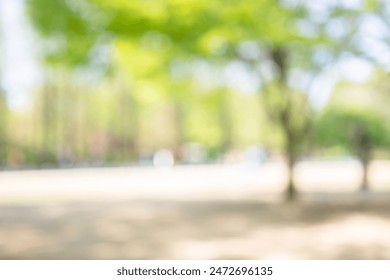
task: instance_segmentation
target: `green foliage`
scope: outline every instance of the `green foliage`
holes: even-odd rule
[[[351,153],[359,155],[361,148],[361,138],[364,137],[367,145],[366,149],[382,148],[388,148],[390,132],[385,120],[382,115],[375,111],[371,110],[346,109],[342,108],[329,108],[324,111],[316,122],[315,133],[314,133],[316,142],[319,146],[328,147],[340,146]]]
[[[72,67],[88,63],[91,59],[90,55],[94,47],[99,43],[98,39],[102,36],[101,32],[98,28],[100,24],[96,17],[92,16],[86,12],[86,8],[74,1],[55,0],[51,1],[33,0],[27,0],[28,13],[36,29],[45,40],[43,43],[43,58],[50,64]]]
[[[216,155],[216,151],[255,144],[259,142],[276,149],[282,149],[289,156],[292,166],[302,150],[308,132],[313,111],[308,98],[309,83],[301,83],[301,79],[293,79],[293,74],[298,72],[307,77],[313,78],[349,48],[360,9],[344,9],[341,4],[326,5],[322,17],[317,19],[310,2],[300,1],[248,0],[239,1],[225,0],[208,1],[201,0],[27,0],[28,14],[35,28],[42,37],[42,55],[50,67],[55,66],[77,74],[81,67],[89,66],[88,71],[99,67],[105,63],[111,63],[113,76],[103,79],[107,86],[93,93],[82,90],[72,95],[73,88],[61,88],[61,98],[53,98],[49,93],[42,101],[53,118],[45,125],[53,138],[68,135],[65,140],[51,139],[52,150],[61,150],[71,136],[71,127],[76,127],[79,132],[79,146],[88,146],[85,153],[78,147],[71,147],[72,153],[80,155],[87,153],[93,138],[101,139],[101,151],[113,152],[107,158],[114,159],[127,148],[138,149],[153,149],[165,146],[172,147],[185,141],[202,143],[212,150],[211,154]],[[258,81],[257,95],[243,96],[230,86],[223,73],[232,62],[242,65]],[[338,38],[330,34],[328,25],[335,20],[345,24],[346,34]],[[212,73],[210,85],[203,85],[199,78],[199,72],[208,70]],[[79,104],[77,118],[63,108],[72,106],[73,102]],[[197,64],[203,64],[207,70],[198,70]],[[85,131],[86,144],[81,142]],[[268,122],[265,115],[269,116],[273,123]]]

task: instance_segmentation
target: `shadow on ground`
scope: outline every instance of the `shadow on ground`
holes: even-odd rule
[[[59,202],[14,206],[0,205],[0,258],[5,259],[261,259],[390,259],[390,203],[386,201],[353,200],[345,202],[338,201],[285,203],[267,203],[255,201],[161,201]]]

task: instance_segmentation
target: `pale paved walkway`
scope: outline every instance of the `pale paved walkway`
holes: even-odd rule
[[[183,166],[172,168],[108,168],[26,171],[0,172],[0,202],[27,200],[82,200],[118,198],[141,199],[246,199],[255,196],[278,195],[283,192],[286,176],[285,166],[281,163],[269,163],[261,166],[239,165]],[[337,193],[354,192],[358,187],[361,174],[361,169],[358,163],[351,161],[345,162],[304,162],[299,164],[296,169],[296,178],[300,191],[305,192]],[[390,162],[378,162],[373,162],[370,175],[372,190],[377,192],[390,191]]]

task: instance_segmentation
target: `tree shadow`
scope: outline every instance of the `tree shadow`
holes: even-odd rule
[[[267,203],[256,201],[170,201],[130,200],[60,203],[20,206],[0,206],[0,259],[171,259],[190,258],[217,259],[290,258],[379,258],[390,257],[389,253],[383,253],[383,248],[367,239],[357,240],[340,239],[339,243],[326,239],[326,234],[332,235],[335,240],[340,235],[337,230],[359,229],[372,220],[383,230],[390,229],[389,219],[390,207],[388,201],[366,200],[352,200],[344,203],[341,199],[318,201],[306,198],[296,203]],[[354,217],[365,218],[355,223]],[[329,245],[332,249],[320,251]]]

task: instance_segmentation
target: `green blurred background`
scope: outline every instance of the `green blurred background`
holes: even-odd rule
[[[3,200],[20,203],[21,197],[42,196],[41,201],[57,201],[54,208],[57,214],[58,198],[78,196],[84,190],[89,195],[118,193],[125,196],[129,192],[153,199],[161,195],[190,189],[187,199],[197,187],[199,199],[235,197],[250,199],[272,193],[290,201],[297,198],[297,191],[348,192],[347,201],[369,199],[375,207],[362,208],[343,205],[338,211],[345,213],[372,211],[381,216],[389,209],[378,206],[389,190],[390,123],[390,6],[387,1],[371,0],[245,0],[239,1],[223,0],[0,0],[0,148],[1,188]],[[250,258],[263,257],[247,250],[241,255],[163,254],[153,255],[149,248],[136,255],[118,254],[107,243],[96,258],[135,257],[246,257]],[[314,205],[287,205],[287,225],[301,220],[314,223],[305,211],[313,211],[320,222],[324,209]],[[345,253],[311,251],[300,246],[294,254],[277,253],[275,257],[360,257],[347,248]],[[92,258],[89,254],[77,254],[75,250],[67,253],[34,250],[2,254],[6,257],[69,257]],[[244,201],[241,207],[216,203],[228,222],[231,206],[239,217],[234,221],[244,223],[246,213],[256,221],[255,206]],[[364,258],[386,258],[377,247],[365,252]],[[280,221],[279,209],[271,207],[268,220]],[[190,212],[205,205],[185,206],[176,204],[172,207]],[[351,225],[359,231],[366,222],[352,219]],[[326,201],[343,201],[347,197],[325,196]],[[385,225],[375,224],[379,232],[390,228],[387,219]],[[25,217],[21,207],[12,217]],[[216,213],[209,209],[199,215],[205,217]],[[81,224],[74,224],[69,234],[82,228]],[[58,168],[70,171],[32,171]],[[32,219],[21,220],[21,224],[34,224]],[[373,239],[381,240],[387,244],[388,239],[372,235]],[[65,234],[63,241],[70,237],[61,227],[58,231]],[[124,208],[123,214],[144,209],[139,210]],[[45,221],[52,216],[37,216]]]
[[[389,8],[386,2],[370,0],[321,1],[314,3],[296,0],[276,1],[175,1],[124,1],[85,0],[81,1],[49,0],[3,1],[1,26],[2,72],[0,150],[0,165],[6,169],[152,164],[214,163],[239,160],[245,153],[259,162],[284,156],[291,172],[297,160],[310,157],[357,157],[365,168],[372,159],[387,159],[389,154],[388,104],[389,32],[388,14]],[[289,198],[295,195],[292,178],[288,190]],[[362,189],[368,186],[363,178]]]

